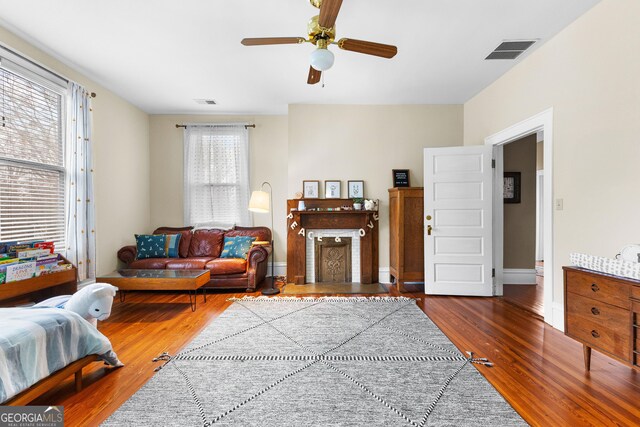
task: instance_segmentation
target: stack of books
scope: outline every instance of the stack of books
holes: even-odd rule
[[[55,253],[55,247],[53,242],[38,240],[34,241],[19,242],[15,241],[9,242],[0,242],[0,284],[17,281],[72,268],[72,265],[67,263],[59,254]]]

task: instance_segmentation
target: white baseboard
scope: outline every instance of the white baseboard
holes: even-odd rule
[[[95,278],[93,279],[87,279],[83,281],[78,282],[77,287],[78,291],[79,290],[83,288],[88,285],[96,283],[96,279]]]
[[[511,269],[503,268],[503,284],[524,285],[536,285],[536,269]]]
[[[389,267],[381,267],[383,268],[379,268],[379,283],[390,284],[391,282],[390,275],[390,271]]]
[[[274,274],[277,276],[286,276],[287,273],[286,262],[276,262],[274,265]],[[271,262],[269,262],[267,268],[268,268],[267,273],[267,277],[271,277]]]
[[[552,326],[557,329],[564,332],[564,305],[561,303],[553,302],[552,307]]]
[[[388,267],[379,268],[379,283],[383,283],[388,284],[390,283],[390,271]],[[275,272],[276,276],[286,276],[287,272],[287,262],[276,262],[274,266],[275,268]],[[271,263],[268,263],[268,267],[267,276],[271,276]]]

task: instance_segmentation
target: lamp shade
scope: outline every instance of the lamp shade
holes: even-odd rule
[[[334,54],[326,48],[319,48],[310,53],[310,65],[315,69],[319,71],[323,71],[327,70],[331,68],[334,62]]]
[[[269,203],[270,201],[268,192],[263,191],[253,191],[250,199],[249,206],[249,210],[254,212],[265,213],[269,213]]]

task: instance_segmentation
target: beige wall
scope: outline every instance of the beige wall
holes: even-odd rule
[[[115,269],[117,265],[116,251],[122,246],[134,242],[133,234],[148,231],[150,215],[149,206],[149,152],[148,115],[139,109],[73,69],[67,66],[8,31],[0,26],[0,43],[21,54],[28,57],[55,72],[84,86],[89,90],[97,93],[97,97],[92,101],[93,113],[93,126],[97,248],[97,274],[104,274]]]
[[[275,244],[276,248],[276,263],[286,262],[286,222],[285,218],[287,189],[287,116],[232,116],[210,115],[151,115],[150,120],[151,195],[151,228],[162,226],[180,226],[184,224],[183,153],[183,129],[177,129],[174,124],[191,123],[209,123],[242,122],[253,123],[257,127],[249,129],[250,137],[250,178],[252,190],[259,189],[262,182],[267,181],[273,186]],[[271,226],[269,214],[259,214],[253,213],[254,225]]]
[[[535,265],[536,209],[536,134],[504,145],[504,172],[521,172],[521,203],[504,203],[504,256],[503,267],[510,269],[533,269]]]
[[[462,144],[462,106],[338,106],[290,105],[289,116],[151,115],[150,120],[151,197],[151,228],[162,225],[180,225],[184,224],[183,209],[183,130],[174,128],[176,123],[197,123],[248,122],[256,124],[256,128],[250,130],[251,162],[251,185],[254,190],[264,181],[269,181],[274,187],[274,225],[276,240],[276,262],[286,262],[286,200],[302,189],[303,179],[339,179],[343,181],[342,193],[346,196],[346,181],[350,179],[365,179],[365,192],[368,198],[378,198],[381,202],[380,241],[380,267],[388,267],[388,226],[387,189],[392,185],[391,168],[411,168],[411,184],[422,187],[422,148],[428,146],[449,146]],[[254,224],[270,226],[270,215],[254,214]]]
[[[553,146],[554,198],[564,199],[564,210],[554,212],[554,251],[555,271],[545,273],[554,275],[555,287],[554,302],[562,303],[562,265],[569,264],[569,253],[575,251],[603,256],[612,257],[626,244],[640,242],[637,220],[640,204],[637,185],[640,180],[640,56],[640,3],[636,0],[604,0],[497,81],[464,105],[464,140],[466,145],[482,144],[485,137],[553,106]]]
[[[379,245],[379,264],[381,268],[389,268],[388,190],[392,185],[392,168],[411,169],[410,184],[417,187],[423,186],[423,147],[429,147],[462,145],[463,109],[461,105],[443,105],[439,106],[415,105],[390,106],[336,105],[289,105],[288,194],[289,198],[302,189],[302,180],[342,180],[342,193],[346,199],[347,180],[365,180],[365,198],[380,199]]]

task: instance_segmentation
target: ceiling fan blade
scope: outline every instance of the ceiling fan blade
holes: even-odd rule
[[[321,71],[319,71],[310,66],[307,83],[312,85],[318,83],[320,80],[321,75]]]
[[[395,46],[360,40],[344,38],[338,41],[338,46],[342,49],[355,52],[371,55],[387,58],[393,58],[397,53],[397,47]]]
[[[321,27],[328,28],[333,28],[343,0],[323,0],[321,4],[319,18],[318,22]]]
[[[306,39],[301,37],[268,37],[264,38],[244,38],[241,42],[242,45],[249,46],[263,45],[286,44],[297,44],[302,43],[306,41]]]

